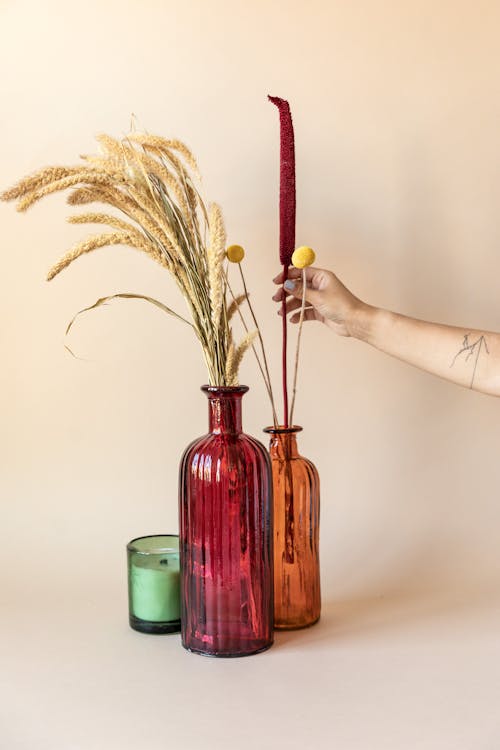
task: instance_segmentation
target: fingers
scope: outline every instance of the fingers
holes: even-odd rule
[[[302,281],[301,279],[297,281],[293,280],[288,280],[285,285],[285,287],[280,287],[273,296],[272,299],[276,302],[281,302],[286,301],[286,307],[287,313],[300,307],[302,302]],[[305,296],[309,306],[316,304],[318,292],[312,288],[306,287]],[[287,288],[293,285],[293,289]],[[282,314],[282,307],[279,313]]]
[[[302,276],[303,270],[305,271],[306,281],[307,282],[311,281],[315,275],[322,271],[320,269],[313,266],[306,267],[305,269],[298,269],[292,266],[288,270],[287,279],[300,279]],[[283,283],[284,275],[283,271],[273,279],[274,283],[279,285]]]
[[[286,314],[288,314],[294,310],[299,309],[302,303],[299,299],[292,297],[287,300],[286,305]],[[283,309],[281,306],[278,311],[278,314],[281,315],[283,314]],[[308,308],[311,305],[307,305]]]
[[[302,274],[301,270],[293,267],[290,267],[288,270],[287,278],[292,279],[296,278],[300,278],[301,274]],[[284,272],[282,271],[272,280],[276,284],[282,284],[284,277]]]
[[[272,298],[274,301],[279,302],[291,296],[298,298],[302,298],[302,290],[301,283],[293,280],[289,280],[294,284],[293,290],[290,290],[281,286],[275,293]]]
[[[278,302],[283,300],[281,299],[288,297],[289,295],[290,294],[283,290],[283,287],[280,287],[273,296],[272,299]]]
[[[303,320],[306,321],[311,321],[315,320],[322,321],[323,317],[318,314],[313,307],[305,308]],[[300,319],[300,311],[290,317],[290,322],[294,324],[299,323]]]

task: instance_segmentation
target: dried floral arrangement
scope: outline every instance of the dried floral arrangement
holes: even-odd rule
[[[290,265],[302,270],[302,297],[300,310],[299,325],[295,355],[291,405],[289,409],[287,363],[287,296],[283,288],[282,299],[282,360],[283,426],[286,430],[293,422],[297,385],[301,338],[306,304],[306,279],[305,268],[313,264],[315,260],[315,253],[310,247],[304,246],[295,249],[296,195],[295,154],[295,142],[294,131],[289,102],[277,96],[268,96],[269,101],[278,108],[280,123],[280,167],[279,228],[279,259],[282,267],[281,280],[283,285],[287,280]]]
[[[121,140],[99,134],[100,155],[82,155],[83,165],[47,167],[23,179],[0,196],[3,201],[17,201],[17,210],[23,212],[43,198],[58,191],[71,189],[67,201],[72,207],[98,203],[116,209],[125,219],[112,213],[89,212],[68,217],[72,224],[106,224],[112,231],[92,235],[69,250],[50,270],[47,279],[51,280],[80,256],[109,245],[127,245],[145,253],[171,274],[186,301],[190,316],[189,320],[160,301],[140,294],[124,293],[103,297],[82,312],[95,308],[115,298],[146,300],[190,326],[200,342],[211,386],[237,386],[239,366],[246,351],[253,348],[271,401],[275,423],[276,419],[271,383],[261,334],[249,297],[241,264],[244,254],[243,248],[234,245],[226,249],[226,236],[222,211],[215,202],[207,209],[195,185],[199,174],[194,156],[183,142],[134,130]],[[241,294],[234,294],[228,278],[228,262],[237,263],[244,288]],[[245,336],[237,345],[233,338],[231,320],[237,312],[242,322]],[[241,309],[246,301],[256,330],[250,330]]]

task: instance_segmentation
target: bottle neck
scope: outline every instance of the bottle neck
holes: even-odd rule
[[[297,433],[303,428],[299,427],[293,427],[289,428],[268,428],[264,430],[270,434],[270,444],[269,451],[272,458],[280,460],[288,460],[300,457],[297,444]]]
[[[248,389],[242,386],[240,387],[228,388],[204,387],[203,389],[207,394],[209,402],[209,432],[216,434],[238,434],[242,432],[242,398],[244,394]]]

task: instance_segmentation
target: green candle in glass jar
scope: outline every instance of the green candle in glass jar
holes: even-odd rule
[[[133,629],[149,633],[161,633],[178,632],[180,628],[180,584],[179,561],[179,540],[177,535],[152,535],[132,540],[127,546],[129,606],[129,622]]]

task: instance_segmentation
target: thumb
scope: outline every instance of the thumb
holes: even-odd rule
[[[302,278],[295,279],[289,279],[285,281],[283,286],[286,292],[299,299],[302,299],[303,293],[303,285]],[[312,288],[309,284],[306,283],[305,296],[306,301],[315,307],[321,299],[322,293],[320,290]]]

